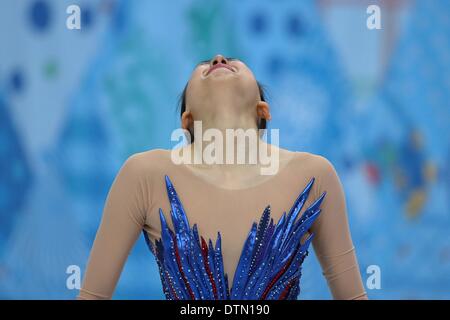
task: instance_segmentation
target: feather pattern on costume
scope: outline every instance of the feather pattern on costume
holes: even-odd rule
[[[258,223],[253,223],[242,249],[230,289],[227,274],[224,273],[224,268],[221,244],[221,235],[218,231],[215,246],[210,238],[207,242],[200,234],[196,224],[191,228],[185,211],[174,187],[167,174],[165,180],[171,210],[171,218],[175,230],[170,229],[165,218],[163,211],[159,210],[161,226],[161,238],[153,243],[144,230],[145,240],[157,263],[165,296],[169,300],[233,300],[296,299],[300,291],[301,268],[314,234],[310,234],[305,241],[301,241],[321,212],[320,206],[327,192],[322,193],[300,216],[300,212],[307,200],[316,178],[312,178],[297,198],[288,213],[284,212],[275,226],[271,213],[270,205],[265,208]]]

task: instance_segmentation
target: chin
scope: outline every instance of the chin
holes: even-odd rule
[[[236,75],[236,74],[229,72],[225,72],[217,71],[212,74],[208,76],[208,80],[209,79],[212,81],[228,81],[233,79],[235,80],[239,78]]]

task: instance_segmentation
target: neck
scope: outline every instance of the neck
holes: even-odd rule
[[[250,146],[248,142],[237,142],[237,138],[234,143],[228,146],[225,142],[221,145],[221,143],[203,142],[199,139],[195,139],[194,143],[185,146],[180,153],[180,157],[184,159],[183,163],[188,164],[200,169],[218,170],[219,173],[225,177],[231,177],[260,174],[265,175],[272,175],[278,173],[279,163],[279,148],[273,145],[267,143],[258,137],[255,144]],[[230,149],[233,149],[232,155],[230,158]]]
[[[251,103],[242,103],[224,98],[219,100],[208,102],[209,107],[203,109],[209,111],[197,119],[199,119],[202,123],[203,130],[212,129],[217,129],[224,133],[226,129],[257,129],[257,118],[255,106]]]
[[[194,137],[194,142],[185,149],[186,153],[190,155],[189,158],[196,167],[212,168],[217,167],[233,171],[259,167],[263,164],[267,165],[271,147],[263,141],[257,126],[257,116],[254,101],[247,103],[238,102],[223,98],[212,101],[207,101],[201,110],[209,110],[206,112],[202,113],[201,117],[194,115],[193,131]]]
[[[200,120],[194,122],[194,142],[192,145],[192,151],[195,155],[196,159],[202,159],[201,163],[205,163],[213,164],[204,157],[210,154],[216,155],[224,161],[215,164],[228,167],[235,167],[238,161],[238,150],[243,154],[248,155],[252,152],[257,151],[258,145],[261,141],[257,126],[255,113],[248,112],[251,108],[244,106],[237,106],[234,104],[227,104],[221,103],[220,105],[216,104],[213,109]],[[233,154],[229,154],[231,149],[235,150]],[[245,167],[250,163],[245,163]]]

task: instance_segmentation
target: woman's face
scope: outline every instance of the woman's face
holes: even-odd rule
[[[209,61],[201,62],[194,70],[188,83],[186,94],[186,110],[193,114],[195,119],[199,119],[206,110],[213,111],[217,107],[222,107],[225,105],[236,107],[254,109],[256,105],[260,100],[260,94],[256,79],[250,69],[241,61],[236,59],[226,58],[221,55],[217,55]]]

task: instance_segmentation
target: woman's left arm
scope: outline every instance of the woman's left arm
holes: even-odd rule
[[[320,172],[317,186],[319,195],[326,190],[326,196],[321,206],[322,210],[319,216],[313,225],[311,229],[315,234],[313,241],[314,250],[322,268],[322,270],[334,299],[367,299],[367,295],[364,289],[358,264],[354,246],[352,240],[347,215],[347,211],[344,191],[341,182],[333,165],[325,158],[321,156],[317,156],[318,158],[316,163]]]

